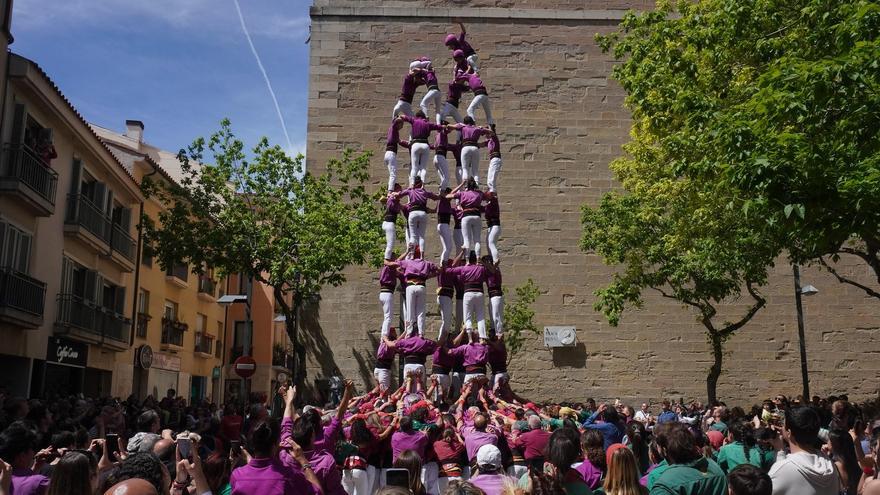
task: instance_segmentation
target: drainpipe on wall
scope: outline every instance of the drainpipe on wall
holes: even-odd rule
[[[137,320],[139,289],[139,278],[142,258],[143,240],[143,227],[144,201],[141,201],[139,207],[138,233],[135,267],[133,298],[132,319],[132,326],[130,334],[130,338],[129,347],[132,347],[134,342]],[[142,180],[158,173],[156,165],[148,161],[152,168],[152,171],[143,177]]]

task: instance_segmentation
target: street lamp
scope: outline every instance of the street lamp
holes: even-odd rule
[[[812,285],[801,286],[800,281],[800,276],[799,265],[792,264],[795,290],[795,300],[796,304],[800,355],[803,393],[803,401],[807,403],[810,399],[809,383],[805,342],[804,317],[803,313],[802,296],[811,296],[818,293],[818,289]]]
[[[223,306],[228,306],[241,303],[245,304],[245,311],[246,317],[244,341],[242,347],[242,356],[251,356],[252,325],[251,308],[251,278],[245,284],[245,294],[226,294],[218,299],[217,303]],[[249,379],[244,377],[244,388],[247,394],[250,394]]]

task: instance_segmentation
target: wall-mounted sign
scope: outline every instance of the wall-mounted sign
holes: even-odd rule
[[[145,344],[139,347],[138,347],[135,353],[135,365],[141,368],[145,369],[149,369],[153,365],[154,355],[152,348],[149,345]]]
[[[87,365],[88,345],[83,343],[74,341],[59,337],[50,337],[48,342],[46,360],[48,362],[79,367],[84,367]]]
[[[248,378],[254,375],[256,371],[256,361],[250,356],[242,356],[237,358],[233,365],[234,370],[237,375],[243,378]]]
[[[152,367],[170,371],[180,371],[181,367],[181,357],[162,353],[153,353]]]

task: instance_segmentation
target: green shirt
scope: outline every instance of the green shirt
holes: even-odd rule
[[[730,444],[722,446],[717,455],[717,463],[725,472],[729,472],[741,464],[750,464],[761,469],[768,470],[775,460],[775,453],[771,451],[764,451],[756,446],[749,449],[748,460],[746,456],[742,442],[734,442]]]
[[[702,457],[690,463],[669,465],[655,482],[650,490],[650,495],[727,495],[727,480],[724,472],[713,460]]]
[[[666,460],[662,460],[654,469],[649,472],[647,482],[647,487],[650,491],[656,481],[660,476],[669,466]]]

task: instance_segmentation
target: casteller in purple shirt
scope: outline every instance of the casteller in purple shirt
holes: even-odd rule
[[[419,259],[415,259],[411,260],[401,260],[397,262],[398,267],[403,269],[404,275],[407,278],[427,279],[436,276],[439,271],[436,264]]]
[[[400,118],[404,121],[410,123],[412,140],[426,140],[429,138],[431,131],[443,131],[443,126],[434,123],[426,119],[418,117],[411,117],[407,115],[401,115]]]
[[[396,340],[394,346],[401,355],[416,355],[427,356],[432,354],[437,347],[437,343],[431,340],[422,337],[418,335]]]
[[[408,450],[414,450],[423,460],[426,455],[426,450],[429,443],[429,439],[427,435],[421,431],[416,430],[412,430],[408,432],[400,431],[395,432],[391,437],[392,457],[392,462],[396,460],[403,451]]]
[[[49,484],[49,478],[41,474],[36,473],[27,467],[23,469],[13,469],[11,475],[12,480],[10,490],[10,494],[21,495],[41,495],[47,492]]]
[[[505,492],[506,484],[516,485],[517,480],[512,477],[505,474],[479,474],[469,480],[472,484],[479,488],[487,495],[501,495]]]
[[[230,479],[231,495],[283,495],[316,494],[320,492],[305,478],[297,462],[293,460],[288,456],[291,462],[285,462],[278,456],[270,458],[254,458],[246,465],[233,470]]]
[[[463,366],[485,366],[488,358],[489,349],[488,345],[478,342],[473,342],[468,344],[457,347],[453,349],[450,349],[449,354],[454,357],[463,357]]]

